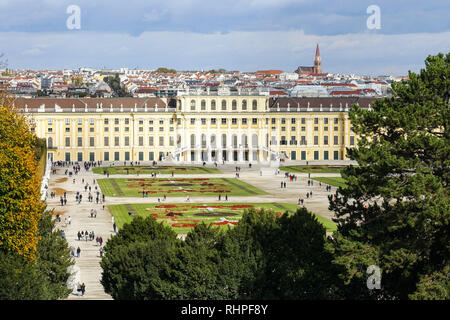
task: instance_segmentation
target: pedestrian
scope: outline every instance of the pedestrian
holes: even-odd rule
[[[70,226],[71,222],[71,216],[69,216],[68,219],[68,223]]]
[[[100,247],[99,252],[101,258],[103,255],[103,251],[104,253],[103,248],[104,247]]]
[[[163,201],[166,201],[166,195],[164,195],[164,197]]]
[[[220,202],[221,200],[221,194],[219,194],[218,199]]]
[[[225,201],[228,201],[228,197],[226,193],[225,197]]]
[[[79,282],[77,285],[77,296],[80,296],[81,294],[81,285]]]
[[[77,256],[79,259],[81,251],[81,250],[78,246],[77,251]]]
[[[116,224],[114,222],[113,227],[114,232],[116,232]]]
[[[81,286],[81,295],[84,296],[85,290],[85,286],[84,282]]]

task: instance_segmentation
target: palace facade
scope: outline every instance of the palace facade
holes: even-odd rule
[[[348,160],[345,148],[355,146],[356,138],[348,117],[349,108],[354,102],[363,108],[370,108],[374,98],[351,97],[304,98],[270,97],[258,92],[225,92],[196,91],[183,93],[171,98],[36,98],[30,99],[18,98],[13,102],[16,108],[27,115],[32,129],[39,138],[46,138],[49,158],[55,161],[149,161],[171,160],[176,163],[224,162],[229,163],[267,163],[281,159],[298,160]]]

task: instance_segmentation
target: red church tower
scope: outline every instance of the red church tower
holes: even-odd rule
[[[314,65],[312,66],[299,66],[295,72],[296,72],[300,75],[318,75],[322,74],[321,58],[319,49],[319,45],[317,43],[316,48],[316,52],[314,60]]]
[[[314,73],[317,74],[323,73],[322,72],[321,63],[321,59],[319,49],[319,45],[317,44],[316,48],[316,52],[314,60]]]

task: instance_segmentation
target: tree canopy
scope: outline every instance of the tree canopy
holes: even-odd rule
[[[449,131],[450,111],[450,54],[427,57],[425,63],[426,67],[417,74],[409,71],[409,80],[392,84],[393,97],[375,100],[372,110],[364,110],[355,105],[350,109],[350,120],[359,138],[357,148],[347,149],[350,159],[358,161],[358,166],[351,166],[341,171],[347,187],[338,189],[335,199],[330,197],[330,209],[336,212],[338,227],[333,244],[336,264],[346,269],[342,276],[350,289],[348,294],[361,298],[407,299],[412,295],[430,278],[438,278],[446,269],[448,273],[450,250],[449,228],[450,214],[449,186],[450,168],[450,135]],[[366,269],[370,265],[378,265],[382,272],[382,286],[380,290],[368,290],[363,279],[367,278]],[[447,281],[447,300],[449,295]]]
[[[13,106],[12,99],[4,92],[0,92],[0,99],[0,217],[0,250],[13,251],[29,259],[34,259],[36,255],[37,245],[39,239],[38,232],[38,223],[42,216],[44,204],[40,199],[40,181],[37,159],[40,150],[39,141],[29,129],[27,122],[23,115],[17,112]]]
[[[102,283],[106,291],[116,299],[309,299],[333,298],[329,278],[333,276],[330,270],[335,267],[331,264],[332,257],[326,252],[325,243],[326,237],[324,228],[311,213],[304,209],[299,209],[296,213],[279,217],[271,211],[259,211],[251,210],[245,213],[237,226],[225,232],[211,225],[199,224],[190,231],[184,241],[177,239],[170,227],[157,222],[153,217],[143,218],[137,217],[129,224],[125,225],[105,246],[106,253],[101,262],[103,270]]]

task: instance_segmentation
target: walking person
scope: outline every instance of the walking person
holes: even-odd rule
[[[77,256],[79,259],[81,251],[80,247],[79,246],[77,249]]]
[[[86,284],[82,283],[81,288],[81,295],[84,296],[85,290],[85,285]]]
[[[114,232],[116,232],[116,224],[114,222],[113,227]]]

